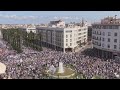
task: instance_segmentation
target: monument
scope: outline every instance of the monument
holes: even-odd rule
[[[47,69],[47,73],[50,77],[63,79],[66,78],[70,78],[74,76],[75,74],[74,70],[73,70],[70,68],[64,67],[62,62],[59,62],[59,64],[57,68],[56,69],[53,65],[51,66],[50,67],[48,71]]]
[[[61,62],[59,62],[58,74],[59,73],[64,73],[63,63]]]

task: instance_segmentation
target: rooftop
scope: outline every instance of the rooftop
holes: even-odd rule
[[[105,19],[101,19],[101,22],[96,22],[92,24],[97,25],[99,25],[97,24],[102,25],[120,25],[120,18],[116,18],[117,15],[113,16],[115,17],[108,17],[110,16],[103,18]]]

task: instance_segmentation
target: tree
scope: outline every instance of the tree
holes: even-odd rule
[[[3,38],[3,40],[5,40],[13,47],[11,48],[15,50],[19,53],[20,52],[22,52],[21,45],[21,35],[19,30],[17,29],[5,29],[7,30],[2,30]]]

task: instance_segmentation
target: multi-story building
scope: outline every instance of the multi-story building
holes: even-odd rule
[[[116,56],[120,56],[119,52],[120,54],[120,19],[117,19],[116,16],[114,17],[108,17],[101,20],[102,21],[98,23],[94,23],[92,26],[93,30],[92,31],[92,38],[93,48],[97,50],[97,55],[101,57],[110,58],[114,58]]]
[[[88,28],[86,24],[82,23],[78,25],[79,24],[64,24],[66,23],[61,20],[58,21],[51,21],[49,25],[48,26],[40,27],[36,27],[37,31],[37,33],[41,33],[42,37],[42,45],[45,46],[52,48],[56,50],[60,50],[64,52],[69,51],[76,51],[77,47],[78,49],[80,45],[81,46],[84,44],[85,45],[87,41],[87,32]]]

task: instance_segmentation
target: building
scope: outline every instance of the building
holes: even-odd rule
[[[30,33],[32,31],[34,33],[36,33],[36,29],[35,25],[31,24],[33,25],[27,25],[26,31],[28,32],[26,33]]]
[[[92,26],[88,26],[88,41],[91,41],[92,39]]]
[[[59,50],[64,52],[69,51],[73,52],[77,50],[80,46],[85,45],[87,41],[87,32],[88,28],[86,24],[84,23],[78,24],[80,25],[76,24],[64,24],[66,23],[61,20],[57,20],[59,21],[51,21],[48,26],[40,27],[36,27],[37,31],[37,33],[41,33],[42,37],[42,45],[47,47],[52,48],[56,50]]]
[[[23,30],[27,32],[28,33],[30,33],[32,31],[34,33],[36,33],[36,26],[34,25],[29,24],[31,25],[26,25],[23,27],[22,27],[18,29]]]
[[[117,19],[115,14],[115,17],[108,17],[101,20],[101,22],[92,24],[92,30],[93,28],[92,33],[92,39],[93,47],[97,52],[97,56],[103,57],[106,58],[115,58],[115,56],[120,56],[120,52],[119,54],[120,50],[120,19]]]

